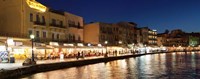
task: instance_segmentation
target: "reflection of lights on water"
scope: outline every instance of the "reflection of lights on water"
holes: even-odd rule
[[[150,61],[151,57],[151,55],[147,55],[146,57],[146,61]]]
[[[155,47],[145,46],[141,46],[143,47],[138,47],[134,49],[138,51],[142,54],[146,52],[147,53],[152,53],[156,51],[158,52],[161,51],[166,51],[167,49],[168,48],[161,46],[163,47]]]
[[[165,58],[166,60],[166,55],[167,54],[163,53],[161,55],[160,53],[161,59],[162,62]]]
[[[161,56],[165,56],[166,54],[167,53],[162,53]]]
[[[194,52],[190,52],[193,54],[194,54]]]
[[[191,52],[192,54],[191,60],[192,62],[191,63],[192,67],[196,67],[196,61],[195,63],[196,57],[195,56],[195,52]]]
[[[121,68],[126,68],[127,66],[126,60],[124,59],[125,60],[121,60],[119,61],[121,66],[123,67]]]
[[[143,58],[141,59],[148,63],[149,60],[150,62],[151,56],[152,55],[148,55],[140,57]]]

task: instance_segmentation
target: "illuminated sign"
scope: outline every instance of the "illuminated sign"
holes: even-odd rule
[[[38,10],[42,12],[45,12],[47,8],[47,7],[39,3],[34,0],[28,0],[26,1],[29,6],[30,7],[34,9]]]

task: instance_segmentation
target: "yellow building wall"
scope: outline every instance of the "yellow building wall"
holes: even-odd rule
[[[41,33],[39,34],[41,38],[42,36],[42,31],[47,31],[48,34],[48,27],[47,27],[49,23],[48,19],[49,15],[48,11],[44,12],[41,12],[35,9],[30,8],[29,5],[28,6],[25,0],[23,5],[24,7],[23,6],[24,10],[24,17],[23,15],[24,20],[22,20],[24,24],[24,26],[22,26],[24,30],[23,33],[25,36],[26,34],[28,38],[29,32],[28,34],[29,30],[32,30],[34,35],[36,35],[36,31],[38,31]],[[37,25],[33,23],[36,21],[36,15],[39,15],[40,19],[41,22],[42,20],[42,16],[46,17],[45,18],[46,26],[41,25]],[[33,22],[30,21],[30,14],[33,14]]]
[[[67,28],[69,28],[69,32],[68,33],[72,35],[75,35],[75,39],[78,40],[79,35],[81,39],[82,42],[83,40],[83,24],[84,26],[83,22],[83,18],[79,16],[66,12],[65,11],[65,15],[67,26]],[[69,20],[75,22],[75,25],[78,25],[79,22],[80,26],[82,29],[79,28],[78,30],[78,28],[70,27],[69,26],[68,20],[69,22]]]
[[[86,43],[97,44],[101,43],[99,41],[100,34],[99,30],[100,32],[100,28],[99,23],[93,23],[91,24],[85,25],[84,28],[84,42]]]
[[[47,34],[47,38],[45,38],[46,39],[51,40],[52,38],[52,33],[54,33],[56,39],[56,35],[59,34],[59,40],[66,40],[66,36],[70,33],[75,35],[77,41],[79,36],[81,37],[81,41],[83,41],[83,29],[80,29],[83,28],[83,18],[79,16],[66,12],[62,15],[56,13],[50,12],[48,8],[47,8],[46,12],[42,12],[38,10],[32,8],[27,4],[26,0],[0,0],[0,29],[1,33],[0,34],[1,35],[12,37],[12,36],[16,37],[25,38],[29,38],[29,33],[30,29],[36,36],[36,31],[40,31],[39,36],[41,39],[44,39],[43,37],[43,33],[41,32],[45,31]],[[59,21],[62,21],[65,28],[62,28],[50,26],[50,25],[52,22],[52,18],[54,18],[55,19],[57,24],[60,24]],[[36,15],[39,15],[40,19],[40,22],[42,22],[42,16],[44,16],[46,25],[42,25],[34,24],[34,23],[36,20]],[[68,27],[68,20],[70,20],[74,21],[77,26],[78,24],[79,22],[81,27],[81,28],[74,28]],[[31,12],[33,15],[33,22],[30,21],[30,16]],[[34,1],[36,0],[31,0]],[[40,2],[35,2],[38,3]]]
[[[1,33],[0,34],[4,36],[5,36],[6,33],[6,37],[8,35],[13,36],[20,35],[21,31],[22,31],[21,27],[22,23],[21,24],[22,16],[22,11],[21,13],[22,9],[21,7],[22,1],[20,0],[0,0],[0,12],[1,10],[0,15],[0,26],[1,30],[0,28]]]
[[[23,4],[22,9],[23,9],[22,16],[23,14],[21,21],[24,24],[21,27],[22,31],[21,31],[22,33],[20,34],[27,35],[25,36],[29,37],[29,30],[31,30],[34,32],[32,33],[36,35],[36,31],[39,31],[40,33],[39,35],[40,39],[52,39],[52,33],[56,34],[55,35],[55,39],[56,37],[56,35],[59,34],[59,39],[61,40],[65,40],[65,34],[66,30],[65,28],[61,28],[50,26],[50,25],[52,22],[52,18],[54,18],[55,19],[57,24],[59,24],[58,21],[62,21],[63,22],[63,26],[66,26],[65,19],[65,17],[59,14],[54,13],[50,12],[49,13],[49,9],[47,7],[46,12],[42,12],[38,10],[37,10],[29,7],[31,6],[27,5],[26,0],[24,0],[22,6]],[[46,17],[45,18],[45,21],[46,25],[38,25],[33,23],[36,21],[36,15],[39,15],[40,21],[41,23],[42,21],[42,16]],[[43,32],[44,30],[47,34],[47,38],[43,38]],[[30,21],[30,14],[33,14],[33,22]]]
[[[62,40],[66,39],[65,36],[67,32],[67,28],[63,28],[55,27],[49,25],[50,29],[49,28],[50,33],[48,34],[48,38],[49,36],[52,40],[52,35],[51,37],[52,33],[59,34],[60,36],[60,40]],[[58,24],[61,24],[58,22],[62,21],[63,22],[63,26],[66,26],[66,23],[64,15],[61,15],[54,13],[49,12],[49,22],[51,22],[47,24],[51,24],[52,23],[52,19],[55,19],[56,20],[56,24],[60,25]]]

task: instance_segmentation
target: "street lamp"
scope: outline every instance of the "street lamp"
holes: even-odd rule
[[[88,43],[88,47],[92,46],[90,45],[92,44]]]
[[[108,41],[103,42],[105,43],[106,48],[106,52],[105,57],[108,57],[107,53],[108,55],[107,51],[107,47]]]
[[[119,46],[123,47],[123,45],[121,45],[122,43],[121,39],[118,43],[119,43]],[[119,51],[119,54],[123,53],[124,53],[124,49],[122,49],[121,53]],[[117,52],[115,52],[115,53],[117,57]],[[126,52],[126,51],[125,50],[125,52]]]
[[[145,43],[144,47],[145,45],[145,55],[147,52],[147,47],[146,49],[147,45]]]
[[[122,44],[122,41],[117,42],[120,44]]]
[[[32,59],[32,64],[35,64],[34,55],[34,48],[33,50],[34,43],[33,45],[35,36],[34,35],[30,35],[31,40],[32,44],[32,57],[31,61]]]
[[[105,43],[106,49],[106,54],[107,52],[107,47],[108,41],[103,42]]]

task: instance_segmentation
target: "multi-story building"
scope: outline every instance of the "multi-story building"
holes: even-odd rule
[[[120,33],[122,34],[115,34],[118,32],[116,32],[113,34],[117,35],[121,35],[121,38],[123,38],[118,40],[118,41],[122,40],[124,43],[125,44],[131,44],[136,43],[136,28],[137,24],[132,22],[120,22],[115,25],[118,26],[120,30],[123,30],[120,32],[119,30],[119,33]]]
[[[121,45],[125,45],[135,43],[136,40],[134,40],[135,32],[134,33],[136,25],[135,23],[123,22],[121,22],[113,24],[98,22],[94,23],[91,23],[84,26],[84,42],[88,43],[97,44],[104,44],[105,41],[108,41],[108,45],[114,45],[116,46]]]
[[[164,46],[162,45],[166,44],[168,34],[166,33],[161,33],[163,34],[158,34],[157,37],[157,45],[160,46]]]
[[[188,36],[186,33],[179,29],[175,30],[172,30],[171,33],[170,32],[167,38],[166,43],[164,43],[164,46],[188,46],[188,39],[189,41]]]
[[[83,24],[84,26],[83,22],[83,18],[79,16],[66,12],[65,13],[65,19],[67,24],[68,30],[67,42],[70,43],[78,43],[83,42]]]
[[[112,38],[112,30],[111,32],[112,28],[111,29],[112,25],[112,24],[103,23],[99,22],[95,22],[97,23],[91,23],[84,26],[84,41],[85,43],[98,44],[104,44],[105,41],[111,41],[109,42],[116,40]],[[120,29],[115,29],[118,30]]]
[[[157,30],[153,30],[149,29],[148,34],[148,45],[153,46],[157,46]]]
[[[187,46],[198,46],[199,44],[199,39],[200,33],[187,33],[179,29],[175,29],[177,30],[173,30],[169,33],[163,33],[158,35],[160,39],[159,41],[159,45],[170,46],[170,47],[175,46],[175,47],[182,46],[186,47]]]
[[[71,48],[69,52],[68,49],[61,48],[63,44],[61,43],[67,43],[82,42],[83,40],[83,18],[79,16],[65,12],[56,10],[49,8],[35,0],[0,0],[0,37],[0,42],[5,43],[5,41],[9,39],[10,41],[16,43],[11,45],[15,45],[10,51],[11,52],[15,55],[14,57],[18,59],[25,58],[24,56],[30,55],[31,50],[30,49],[31,44],[30,37],[31,34],[35,35],[34,42],[35,42],[34,47],[39,48],[34,52],[38,54],[36,55],[42,57],[47,57],[48,55],[53,54],[58,57],[59,53],[61,52],[66,54],[75,53],[78,51],[72,51]],[[15,46],[19,44],[18,48],[13,48],[18,46]],[[55,48],[52,47],[54,46]]]
[[[199,46],[200,42],[200,33],[196,32],[197,33],[191,32],[193,33],[187,33],[179,29],[174,29],[176,30],[172,30],[170,33],[167,29],[165,32],[165,33],[158,34],[158,39],[159,37],[158,41],[158,45],[161,46],[161,45],[171,47],[185,47],[192,46],[190,47]]]
[[[156,46],[157,44],[157,31],[156,30],[152,30],[147,27],[142,27],[144,28],[137,28],[137,43],[139,43],[145,45],[152,46]]]
[[[36,38],[35,37],[35,41],[39,42],[48,43],[52,41],[55,42],[73,42],[77,41],[79,42],[83,41],[83,18],[79,16],[74,15],[67,12],[64,12],[51,9],[38,2],[34,0],[1,0],[0,3],[0,11],[1,9],[0,16],[0,24],[1,30],[0,28],[1,33],[0,34],[1,36],[12,37],[29,38],[30,33],[31,34],[34,34]]]

